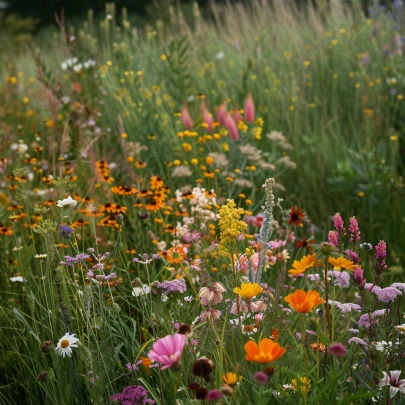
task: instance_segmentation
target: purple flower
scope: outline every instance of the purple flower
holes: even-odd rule
[[[402,292],[396,288],[392,287],[388,287],[382,289],[378,291],[377,296],[378,300],[384,303],[387,303],[395,300],[395,299],[398,295],[402,295]]]
[[[341,213],[336,213],[333,218],[334,220],[334,226],[337,232],[343,232],[345,231],[344,224],[343,220],[340,214]]]
[[[371,325],[371,323],[375,318],[383,316],[388,314],[390,310],[381,309],[383,310],[377,310],[370,314],[370,316],[367,314],[363,314],[360,318],[358,323],[359,327],[364,327],[365,329],[369,329]]]
[[[365,350],[368,350],[368,343],[364,341],[364,340],[357,337],[353,337],[347,341],[349,345],[356,344],[363,346]]]
[[[334,285],[338,286],[340,288],[346,288],[350,286],[350,277],[348,273],[340,271],[330,271],[329,270],[328,275],[332,276],[333,278]]]
[[[394,283],[390,286],[392,287],[400,290],[405,291],[405,283]]]
[[[353,333],[351,334],[356,334],[356,336],[359,332],[359,330],[354,328],[350,328],[349,330],[348,328],[348,332]]]
[[[347,313],[352,311],[361,311],[361,307],[359,305],[352,303],[343,303],[336,301],[329,300],[329,304],[334,305],[343,313]]]
[[[131,386],[127,386],[121,393],[112,395],[111,397],[111,401],[116,401],[122,405],[150,405],[155,404],[154,400],[148,398],[148,391],[144,388],[140,386],[133,385]]]
[[[187,290],[187,286],[185,280],[183,279],[173,279],[175,280],[167,281],[163,281],[165,282],[155,284],[154,287],[158,288],[160,291],[166,295],[178,292],[182,294]]]
[[[221,391],[217,389],[213,389],[208,392],[206,399],[211,402],[214,402],[220,399],[223,395]]]
[[[63,237],[61,238],[70,239],[71,236],[73,232],[72,228],[68,227],[70,226],[60,225],[60,230],[59,234]]]
[[[268,375],[265,373],[261,371],[260,371],[256,373],[255,372],[254,379],[258,384],[262,385],[266,385],[268,382]]]
[[[328,346],[327,351],[328,354],[337,357],[345,357],[347,353],[347,351],[345,347],[340,343],[332,343],[332,344]]]

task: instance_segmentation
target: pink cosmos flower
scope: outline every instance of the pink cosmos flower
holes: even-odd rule
[[[162,364],[161,370],[173,367],[178,365],[180,361],[186,341],[186,335],[176,334],[173,336],[169,335],[159,340],[154,343],[152,348],[148,355],[148,357],[152,360]]]
[[[400,391],[405,394],[405,380],[399,380],[399,375],[400,377],[401,371],[399,370],[393,370],[395,371],[390,371],[391,377],[385,372],[383,372],[384,377],[379,381],[379,387],[388,386],[390,386],[390,398],[392,398]]]

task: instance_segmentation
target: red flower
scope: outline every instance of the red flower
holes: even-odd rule
[[[296,243],[295,246],[297,246],[299,248],[303,249],[307,248],[312,254],[313,251],[313,247],[310,245],[315,243],[314,242],[313,240],[308,240],[307,241],[306,236],[303,236],[301,240]]]
[[[301,227],[302,225],[300,221],[302,219],[305,217],[305,213],[301,208],[292,206],[290,209],[289,221],[288,223],[289,225],[294,224],[297,226]]]

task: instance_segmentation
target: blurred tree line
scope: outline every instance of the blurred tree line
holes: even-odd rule
[[[125,6],[130,14],[135,14],[142,20],[147,20],[165,15],[169,6],[175,6],[191,4],[196,0],[87,0],[0,0],[0,14],[9,15],[15,15],[19,17],[32,19],[36,21],[38,28],[55,23],[55,13],[60,13],[63,8],[65,14],[69,19],[78,18],[85,16],[89,9],[93,9],[96,16],[104,14],[106,3],[113,1],[118,11]],[[373,3],[388,6],[398,0],[341,0],[348,4],[358,1],[360,2],[366,14],[369,8]],[[311,3],[316,6],[323,7],[327,7],[331,0],[285,0],[295,4],[300,7],[305,7],[306,4]],[[217,3],[248,3],[252,0],[214,0]],[[204,10],[213,0],[197,0],[200,7]],[[265,0],[270,3],[273,0]]]

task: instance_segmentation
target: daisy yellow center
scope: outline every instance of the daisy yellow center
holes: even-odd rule
[[[65,349],[66,348],[69,346],[69,341],[65,339],[61,341],[61,347]]]
[[[342,270],[341,266],[334,266],[334,270],[342,271],[340,270]]]

